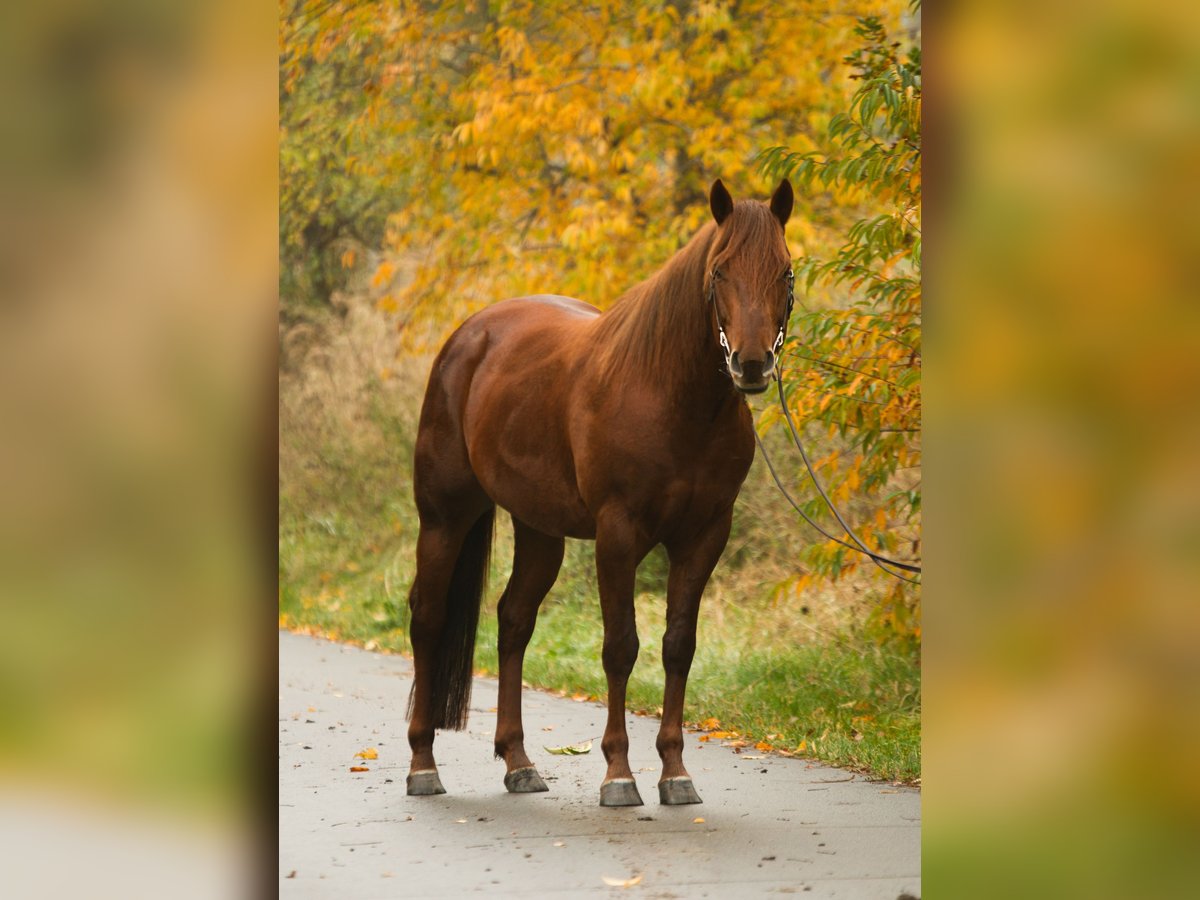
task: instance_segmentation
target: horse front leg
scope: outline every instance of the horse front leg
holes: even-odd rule
[[[666,622],[662,650],[665,678],[663,712],[656,746],[663,764],[659,787],[660,803],[667,805],[682,805],[702,802],[683,763],[683,712],[687,681],[695,651],[698,612],[703,591],[728,539],[732,515],[731,508],[692,539],[671,543],[667,548],[670,561]]]
[[[627,683],[639,650],[633,601],[636,566],[647,550],[636,546],[635,530],[623,523],[598,528],[596,543],[596,561],[604,630],[602,658],[608,685],[607,722],[601,745],[608,767],[600,792],[600,805],[608,807],[643,805],[628,760],[629,741],[626,728],[625,713]]]

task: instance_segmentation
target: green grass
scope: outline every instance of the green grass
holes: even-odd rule
[[[859,770],[884,779],[913,782],[920,779],[920,661],[918,644],[876,641],[859,625],[873,601],[870,585],[807,588],[802,598],[776,588],[793,574],[801,534],[763,473],[756,465],[737,505],[732,539],[705,595],[684,718],[696,724],[713,719],[740,739]],[[281,383],[280,622],[287,627],[392,652],[409,653],[407,594],[411,581],[417,521],[411,498],[411,450],[421,375],[385,384],[370,377],[319,403],[289,402],[294,388]],[[524,680],[537,687],[604,700],[606,687],[601,660],[602,631],[591,543],[569,541],[562,572],[542,608],[526,658]],[[660,547],[640,566],[636,602],[641,650],[627,691],[630,710],[654,714],[662,705],[661,639],[664,625],[666,558]],[[476,670],[496,673],[496,602],[511,567],[511,526],[503,513],[498,517],[492,576],[477,640]]]

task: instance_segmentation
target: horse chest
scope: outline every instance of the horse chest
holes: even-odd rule
[[[676,520],[705,519],[728,507],[735,500],[746,475],[751,457],[728,451],[725,446],[716,451],[706,448],[695,449],[692,456],[681,458],[670,477],[666,479],[660,489],[662,510],[665,518]]]
[[[748,422],[733,414],[709,427],[697,427],[695,419],[674,415],[668,409],[645,415],[626,409],[625,415],[597,418],[574,436],[576,472],[584,502],[593,512],[610,505],[620,505],[651,534],[666,534],[706,521],[728,508],[736,497],[753,457],[753,441]]]

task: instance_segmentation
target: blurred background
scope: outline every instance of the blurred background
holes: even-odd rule
[[[17,896],[184,894],[223,896],[274,886],[275,627],[345,627],[298,619],[307,595],[314,620],[342,598],[287,589],[286,512],[315,504],[303,558],[313,562],[313,531],[342,533],[307,494],[326,478],[274,480],[277,367],[282,421],[289,397],[332,413],[303,419],[333,442],[279,435],[280,471],[317,447],[338,477],[354,434],[387,434],[338,421],[337,397],[363,401],[362,383],[420,383],[420,355],[484,298],[566,274],[557,288],[602,303],[655,267],[691,227],[709,176],[720,174],[739,196],[762,196],[787,171],[805,200],[788,232],[794,256],[834,262],[854,224],[896,209],[897,191],[850,193],[846,171],[821,187],[818,166],[846,147],[830,137],[836,114],[863,115],[853,53],[901,42],[896,71],[922,36],[934,101],[917,117],[932,137],[931,366],[919,418],[928,445],[930,525],[919,546],[930,590],[888,596],[884,581],[811,548],[786,571],[778,557],[751,551],[743,568],[774,559],[782,594],[758,596],[783,622],[798,601],[820,638],[835,634],[919,662],[925,889],[930,896],[1181,896],[1190,892],[1200,827],[1200,655],[1200,416],[1194,208],[1200,171],[1200,15],[1193,3],[968,4],[921,19],[906,7],[805,9],[740,30],[737,3],[686,3],[717,57],[676,51],[698,93],[732,67],[761,89],[730,97],[728,113],[770,123],[722,132],[719,117],[689,118],[635,44],[626,63],[654,116],[687,124],[661,168],[647,170],[634,135],[628,198],[552,195],[521,241],[561,241],[538,268],[506,242],[540,187],[510,183],[484,206],[434,209],[439,172],[480,178],[500,163],[536,166],[512,109],[481,106],[489,76],[468,97],[408,89],[422,59],[372,58],[378,27],[356,15],[371,4],[64,2],[0,11],[0,595],[6,615],[0,634],[0,859]],[[320,141],[321,123],[370,118],[374,95],[410,98],[403,115],[449,129],[450,143],[412,154],[405,129],[387,128],[396,103],[377,105],[371,141]],[[855,389],[798,366],[791,401],[816,436],[838,397],[852,423]],[[344,210],[302,177],[308,167],[337,163],[321,185],[353,173],[370,203]],[[799,314],[852,310],[854,286],[817,273]],[[344,56],[378,64],[380,81],[313,83]],[[889,279],[920,271],[920,246],[903,227],[876,239],[902,242]],[[540,74],[517,30],[504,36],[491,32],[505,64]],[[910,507],[895,505],[873,539],[903,551]],[[384,626],[402,543],[375,567]],[[321,218],[289,218],[308,205],[360,228],[322,243]],[[346,30],[294,34],[303,5],[311,22],[340,11]],[[882,101],[871,121],[897,135],[905,103]],[[433,278],[457,264],[449,310],[437,312]],[[374,335],[376,353],[343,370],[333,360],[340,332],[349,359]],[[825,411],[804,409],[801,383],[835,396]],[[854,32],[861,12],[879,16],[886,41]],[[585,174],[597,155],[581,141],[564,163]],[[823,469],[835,484],[854,484],[851,467],[831,459]],[[351,159],[296,161],[313,146],[332,147]],[[452,32],[462,9],[424,4]],[[826,455],[855,438],[834,419]],[[668,4],[662,3],[638,33],[649,44]],[[860,515],[886,493],[860,500],[857,485],[845,497]],[[389,173],[388,161],[421,159],[431,168]],[[622,211],[643,204],[655,238]],[[593,120],[543,99],[541,114]],[[310,353],[329,360],[321,395]],[[604,183],[601,170],[559,188]],[[821,339],[798,317],[796,339]],[[709,636],[737,629],[714,620]],[[476,234],[477,248],[448,240]]]
[[[5,4],[0,17],[0,596],[5,616],[0,636],[0,859],[6,896],[237,896],[274,863],[273,837],[274,803],[259,817],[258,792],[274,792],[273,743],[250,744],[253,734],[272,734],[274,699],[273,567],[275,403],[277,13],[272,4],[68,2]]]
[[[1178,896],[1195,887],[1188,860],[1200,837],[1200,779],[1195,762],[1200,731],[1200,392],[1200,309],[1193,270],[1200,239],[1194,220],[1200,168],[1200,8],[1191,3],[1102,1],[1090,4],[967,4],[929,28],[932,246],[929,300],[927,570],[925,684],[925,884],[972,884],[961,896]]]

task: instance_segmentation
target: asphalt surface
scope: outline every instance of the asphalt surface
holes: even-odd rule
[[[686,732],[685,761],[704,803],[667,808],[658,804],[657,719],[628,716],[632,764],[645,806],[602,809],[597,803],[605,766],[599,744],[605,715],[603,705],[524,691],[526,749],[551,789],[548,793],[511,795],[503,788],[504,765],[492,755],[497,682],[477,677],[468,731],[439,733],[434,748],[447,795],[408,798],[405,783],[409,759],[404,714],[411,678],[411,661],[281,631],[279,716],[280,890],[283,898],[455,897],[471,893],[505,897],[607,895],[654,897],[713,897],[794,894],[810,897],[883,900],[920,896],[920,793],[807,761],[733,750]],[[576,756],[550,755],[543,747],[575,744],[594,739],[592,752]],[[355,756],[374,747],[376,760]]]

